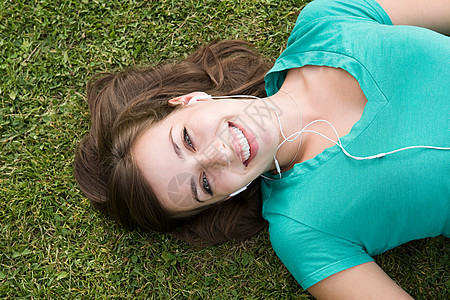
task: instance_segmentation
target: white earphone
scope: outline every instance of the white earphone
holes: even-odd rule
[[[211,99],[214,98],[210,95],[201,95],[199,96],[195,96],[190,99],[187,104],[188,105],[192,104],[198,101],[199,100]]]
[[[380,158],[390,154],[406,150],[422,148],[423,149],[450,150],[450,147],[427,146],[419,145],[406,147],[390,151],[385,153],[381,153],[365,157],[354,156],[347,152],[342,144],[339,136],[334,126],[328,120],[315,120],[309,123],[299,131],[294,133],[287,137],[285,135],[283,131],[280,117],[278,112],[272,104],[266,100],[255,96],[245,95],[221,96],[202,95],[193,97],[188,101],[188,105],[194,103],[199,100],[210,99],[227,99],[240,98],[257,99],[263,101],[271,107],[277,118],[281,133],[284,139],[278,146],[274,155],[274,163],[278,174],[282,179],[281,168],[277,159],[276,160],[276,155],[281,146],[286,142],[292,142],[301,137],[304,132],[315,133],[336,144],[343,152],[347,156],[356,160],[366,160]],[[319,122],[323,122],[330,125],[337,137],[337,141],[330,138],[319,132],[312,130],[307,130],[307,128],[313,124]],[[251,182],[228,196],[232,197],[235,196],[245,190],[251,183]],[[260,175],[267,179],[273,180],[262,175]]]

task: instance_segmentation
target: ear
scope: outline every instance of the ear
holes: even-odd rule
[[[202,92],[194,92],[192,93],[191,93],[168,100],[169,105],[174,107],[179,105],[186,106],[184,105],[189,105],[198,101],[206,100],[211,99],[211,96],[206,93]]]

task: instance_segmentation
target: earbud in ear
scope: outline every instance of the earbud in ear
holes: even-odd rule
[[[203,100],[212,99],[212,96],[210,95],[202,95],[198,96],[195,96],[191,98],[187,104],[188,105],[192,104],[198,101],[199,100]]]

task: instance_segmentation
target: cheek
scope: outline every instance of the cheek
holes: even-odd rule
[[[253,179],[247,176],[248,175],[238,174],[234,173],[226,169],[216,169],[210,171],[210,179],[213,183],[216,195],[222,199],[235,192]]]
[[[200,113],[194,116],[191,117],[194,121],[194,127],[196,124],[199,130],[206,132],[211,131],[212,129],[217,127],[219,123],[220,118],[216,115],[215,115],[210,112],[206,112],[204,113]]]
[[[228,177],[228,172],[223,168],[218,167],[216,168],[209,168],[207,173],[208,179],[210,183],[217,192],[220,192],[226,185],[226,184]]]

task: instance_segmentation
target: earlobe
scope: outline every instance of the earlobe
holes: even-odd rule
[[[168,101],[169,106],[175,107],[181,105],[183,106],[192,104],[198,101],[211,99],[211,96],[206,93],[202,92],[194,92],[185,95],[173,98],[169,100]]]

